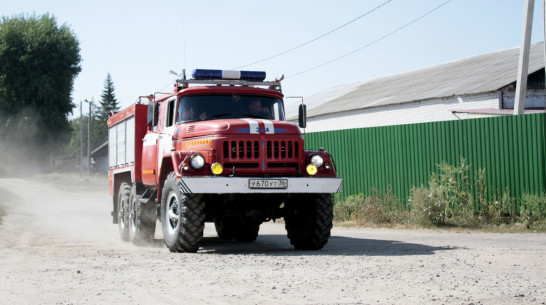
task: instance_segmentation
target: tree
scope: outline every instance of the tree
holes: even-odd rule
[[[105,123],[108,119],[109,113],[111,111],[115,113],[118,112],[120,107],[115,96],[114,90],[115,90],[113,82],[110,73],[108,73],[104,84],[104,89],[101,95],[101,99],[100,104],[101,105],[99,115],[98,114],[99,121],[104,121]]]
[[[100,107],[96,113],[96,121],[97,125],[93,129],[98,133],[97,137],[99,141],[107,136],[107,121],[109,117],[109,113],[112,111],[114,113],[118,112],[120,107],[115,96],[115,90],[113,82],[110,73],[108,73],[104,85],[104,89],[101,95]]]
[[[74,106],[71,101],[71,93],[74,79],[81,70],[80,63],[81,61],[79,43],[69,26],[65,25],[58,26],[55,18],[48,14],[40,16],[21,16],[9,18],[3,16],[0,22],[0,151],[7,155],[5,162],[22,161],[27,164],[31,162],[42,164],[49,161],[50,154],[55,153],[59,144],[66,140],[72,130],[67,118]]]

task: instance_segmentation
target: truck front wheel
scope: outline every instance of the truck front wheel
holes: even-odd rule
[[[329,239],[332,226],[333,216],[333,202],[331,194],[299,194],[291,196],[285,203],[284,212],[285,226],[291,243],[297,250],[317,250],[323,248]]]
[[[201,242],[203,238],[204,222],[205,218],[204,205],[202,202],[202,194],[186,194],[182,193],[175,177],[175,173],[171,172],[165,181],[161,202],[161,220],[164,239],[167,246],[171,252],[196,252],[199,248]]]

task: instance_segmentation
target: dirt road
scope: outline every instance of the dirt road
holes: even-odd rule
[[[110,223],[111,202],[105,184],[66,182],[60,186],[47,181],[40,182],[15,179],[0,179],[0,187],[10,192],[7,215],[0,226],[0,304],[546,304],[546,234],[509,234],[467,233],[425,230],[363,229],[334,228],[329,242],[323,250],[313,252],[295,251],[289,243],[283,225],[269,223],[262,225],[257,241],[248,245],[218,240],[213,227],[207,224],[204,244],[197,254],[172,254],[160,241],[153,247],[138,247],[120,241],[116,225]]]

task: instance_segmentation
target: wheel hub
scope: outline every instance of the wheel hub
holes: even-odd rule
[[[177,229],[179,224],[180,208],[178,196],[173,192],[173,193],[169,194],[169,197],[167,203],[168,204],[167,209],[166,218],[168,226],[168,229],[170,233],[174,233]]]

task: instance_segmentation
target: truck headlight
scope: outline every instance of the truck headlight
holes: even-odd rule
[[[193,169],[197,170],[201,169],[205,165],[205,161],[203,157],[197,153],[190,158],[190,164]]]
[[[324,161],[322,157],[319,155],[315,155],[311,157],[310,162],[312,164],[318,168],[319,168],[323,165]]]

